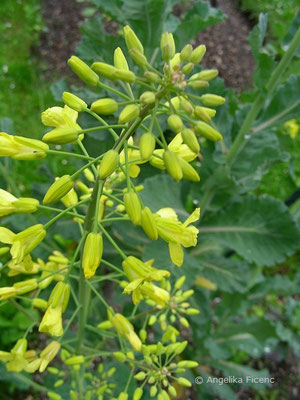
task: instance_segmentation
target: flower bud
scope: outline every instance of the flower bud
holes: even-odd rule
[[[124,200],[126,212],[129,218],[134,225],[139,225],[141,220],[141,203],[138,195],[134,192],[124,193]]]
[[[72,180],[70,175],[64,175],[56,180],[50,187],[46,193],[43,200],[43,204],[49,204],[61,199],[63,197],[73,188],[74,184],[73,180]]]
[[[85,63],[79,58],[75,56],[73,56],[68,60],[68,64],[75,74],[84,82],[88,85],[92,86],[96,86],[99,82],[99,78],[95,72]]]
[[[57,128],[52,130],[44,135],[42,139],[45,142],[53,144],[63,144],[72,143],[76,141],[78,137],[79,133],[79,131],[74,128],[68,127],[64,128]]]
[[[215,78],[218,74],[218,70],[214,69],[210,69],[212,70],[204,70],[196,74],[190,78],[191,80],[195,79],[205,81],[209,81]]]
[[[106,178],[113,173],[118,166],[119,162],[119,153],[112,149],[108,151],[107,151],[104,156],[99,166],[98,167],[99,178],[102,180]]]
[[[32,304],[33,306],[42,310],[46,310],[48,306],[48,302],[45,300],[38,298],[34,298],[32,302]]]
[[[209,107],[214,106],[212,107],[219,106],[225,103],[225,101],[226,101],[224,97],[212,94],[205,94],[200,97],[203,104]]]
[[[143,53],[135,49],[131,49],[130,48],[129,53],[134,62],[138,65],[142,67],[145,67],[147,64],[147,60]]]
[[[197,315],[201,312],[197,309],[193,308],[189,308],[186,310],[186,314],[189,315]]]
[[[180,117],[176,114],[172,114],[168,117],[168,121],[167,121],[170,128],[171,129],[176,133],[177,133],[181,132],[184,128],[183,122],[182,121]]]
[[[97,327],[98,329],[102,329],[106,330],[112,328],[112,325],[110,321],[109,320],[105,320],[107,321],[104,321],[98,324]]]
[[[62,99],[65,104],[72,109],[78,112],[80,112],[87,108],[87,104],[81,99],[77,96],[71,93],[67,92],[63,92]]]
[[[171,176],[171,177],[177,181],[181,180],[183,176],[182,170],[177,156],[175,153],[170,151],[171,150],[168,150],[164,151],[163,156],[164,163],[168,172]]]
[[[145,329],[141,329],[139,333],[139,335],[143,343],[146,341],[147,337],[147,331]]]
[[[187,64],[183,66],[182,71],[184,74],[188,74],[193,70],[194,66],[194,64],[190,62],[190,63]]]
[[[142,388],[137,388],[134,393],[133,396],[133,400],[139,400],[141,399],[143,395],[143,391]]]
[[[130,104],[125,107],[120,114],[119,117],[118,123],[120,124],[124,124],[133,120],[137,118],[139,114],[140,110],[140,108],[138,105],[134,104]]]
[[[113,80],[115,79],[114,74],[116,70],[116,68],[115,67],[109,64],[101,62],[94,62],[91,67],[93,71],[97,72],[98,74],[103,76],[109,79]]]
[[[109,313],[109,318],[114,327],[120,335],[124,337],[129,341],[131,345],[136,351],[140,351],[142,346],[142,342],[136,334],[132,325],[124,316],[118,313],[113,316]]]
[[[189,147],[191,151],[198,154],[200,150],[200,146],[197,138],[194,132],[190,129],[184,129],[181,133],[182,138],[184,143]]]
[[[195,125],[195,129],[197,133],[206,138],[213,141],[218,141],[223,140],[223,138],[221,134],[216,130],[209,125],[204,122],[200,121]]]
[[[121,392],[119,395],[117,400],[128,400],[128,394],[124,392]]]
[[[5,254],[9,252],[10,248],[8,246],[0,248],[0,256]]]
[[[200,45],[192,51],[190,58],[190,62],[197,64],[201,62],[206,52],[206,46],[204,45]]]
[[[46,232],[42,224],[37,224],[30,227],[20,232],[13,237],[11,251],[12,258],[18,263],[22,262],[25,256],[35,249],[44,238],[46,236]]]
[[[183,110],[188,114],[190,115],[193,114],[194,110],[194,108],[192,104],[187,100],[185,98],[181,98],[180,101],[180,105]]]
[[[177,290],[181,288],[184,283],[186,279],[186,276],[182,275],[184,276],[182,276],[176,281],[174,286]]]
[[[20,213],[32,213],[37,211],[37,208],[39,204],[39,201],[35,199],[31,198],[20,198],[13,202],[13,206],[16,208],[15,212]]]
[[[152,386],[150,389],[150,397],[155,397],[157,393],[157,389],[158,390],[156,386]]]
[[[188,44],[181,50],[180,54],[180,58],[182,62],[188,62],[190,59],[193,49],[191,45],[189,44]]]
[[[184,361],[179,361],[177,364],[178,367],[181,368],[194,368],[198,366],[199,365],[198,362],[189,360],[182,360]]]
[[[179,163],[182,171],[183,177],[183,178],[194,182],[198,182],[200,181],[200,177],[194,168],[186,161],[183,158],[179,157],[178,156]]]
[[[155,138],[153,134],[149,132],[150,133],[145,133],[141,136],[139,144],[141,157],[143,160],[147,160],[150,159],[155,148],[155,144],[156,144]]]
[[[113,355],[117,361],[118,361],[122,363],[126,361],[126,355],[124,353],[120,352],[114,352]]]
[[[180,320],[179,320],[182,325],[187,328],[189,327],[189,324],[186,318],[182,317],[181,316]]]
[[[170,385],[168,389],[169,394],[173,397],[175,398],[177,397],[177,393],[175,387]]]
[[[57,341],[53,341],[41,352],[40,357],[42,360],[42,361],[39,368],[39,372],[44,372],[48,365],[55,357],[59,351],[61,346]]]
[[[161,39],[160,47],[161,47],[162,56],[165,62],[167,62],[171,60],[174,57],[175,53],[175,44],[174,39],[172,33],[170,33],[166,32],[162,34]]]
[[[159,75],[154,72],[147,71],[144,73],[144,77],[149,81],[153,83],[155,83],[159,82],[160,78]]]
[[[97,100],[91,104],[91,111],[95,112],[98,114],[104,115],[108,115],[112,114],[118,110],[118,105],[116,101],[110,98],[105,98]]]
[[[158,233],[154,217],[151,211],[148,207],[145,207],[141,212],[141,225],[144,231],[148,237],[152,240],[157,240],[158,238]]]
[[[118,69],[129,71],[129,69],[127,61],[120,47],[119,47],[115,49],[114,54],[114,66]]]
[[[61,200],[66,207],[68,208],[77,204],[78,202],[78,197],[76,191],[72,188]]]
[[[84,363],[85,360],[83,356],[81,355],[79,356],[74,356],[64,361],[65,365],[76,365]]]
[[[139,381],[141,381],[145,379],[146,377],[146,373],[142,371],[141,371],[135,375],[134,376],[135,379]]]
[[[200,119],[204,121],[205,122],[210,122],[211,120],[211,116],[206,112],[206,108],[204,107],[196,106],[194,111],[195,117]]]
[[[128,25],[124,27],[124,36],[127,48],[129,49],[127,50],[135,49],[142,53],[143,55],[144,51],[143,46],[140,41],[137,37],[133,30]]]
[[[209,290],[215,291],[217,289],[217,285],[209,280],[203,277],[199,276],[199,278],[198,276],[195,282],[195,285],[202,287]]]
[[[82,266],[84,271],[84,275],[87,280],[93,277],[100,263],[102,258],[103,248],[103,242],[101,233],[96,233],[90,232],[87,237],[84,245]]]
[[[151,104],[155,102],[156,101],[156,97],[154,93],[149,91],[145,91],[140,97],[140,102],[146,104]]]
[[[188,86],[193,88],[196,89],[202,89],[207,88],[209,87],[209,83],[206,81],[200,80],[196,80],[194,81],[188,82]]]
[[[148,321],[148,325],[150,326],[154,325],[157,319],[155,315],[154,315],[150,316],[150,317]]]
[[[191,387],[192,385],[190,381],[183,377],[181,377],[177,379],[177,381],[180,386]]]
[[[114,73],[114,78],[117,79],[122,80],[122,81],[130,83],[135,82],[136,78],[135,74],[131,71],[129,71],[121,69],[116,69],[116,70]]]

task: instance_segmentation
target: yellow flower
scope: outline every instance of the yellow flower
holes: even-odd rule
[[[39,266],[42,271],[41,278],[39,284],[39,288],[44,289],[48,287],[52,281],[64,281],[64,276],[67,272],[67,266],[69,262],[67,258],[63,256],[63,254],[58,251],[54,251],[52,255],[48,257],[48,261],[46,264],[40,259],[38,259]]]
[[[141,159],[141,155],[139,150],[130,148],[128,148],[128,152],[129,170],[129,174],[131,178],[135,178],[139,175],[140,171],[140,166],[139,168],[138,164],[142,164],[146,162],[148,160],[145,160]],[[120,153],[120,162],[124,167],[125,165],[125,153],[123,149]],[[132,146],[134,145],[134,142],[132,137],[130,137],[128,141],[128,144]]]
[[[9,276],[15,276],[21,274],[34,274],[38,273],[40,269],[40,265],[37,263],[32,261],[30,254],[28,254],[20,263],[16,263],[13,259],[7,265],[9,269],[8,277]]]
[[[294,119],[289,121],[288,121],[283,125],[286,130],[287,128],[287,130],[289,134],[292,139],[296,139],[294,138],[298,135],[299,129],[299,124],[298,124],[296,119]]]
[[[198,229],[193,226],[188,226],[192,223],[197,221],[200,216],[200,209],[197,207],[184,223],[181,223],[178,219],[177,215],[172,208],[165,208],[159,210],[155,215],[154,213],[159,236],[169,244],[169,250],[171,259],[174,264],[178,266],[182,265],[184,257],[182,246],[187,247],[195,246],[197,242]]]
[[[6,363],[6,367],[7,371],[10,371],[19,372],[26,368],[28,364],[28,362],[25,357],[25,355],[27,347],[27,340],[25,339],[19,339],[15,345],[10,352],[8,352],[0,351],[0,360]]]
[[[53,107],[49,108],[43,112],[41,116],[42,122],[45,126],[53,127],[58,128],[74,128],[81,131],[81,127],[77,124],[78,112],[65,105],[64,107]]]
[[[141,287],[141,294],[146,297],[148,297],[154,301],[158,304],[162,306],[164,306],[166,302],[170,301],[170,296],[168,292],[166,290],[159,287],[155,285],[151,282],[145,282]]]
[[[39,369],[39,372],[44,372],[50,362],[52,361],[59,351],[61,346],[57,341],[52,341],[41,353],[40,355],[41,361]]]
[[[108,313],[109,320],[120,335],[128,340],[133,348],[137,351],[141,351],[142,343],[140,339],[135,332],[132,324],[122,315],[117,313],[118,314],[113,315],[110,313]]]
[[[125,273],[130,282],[124,289],[124,293],[128,294],[132,293],[132,299],[134,304],[138,304],[141,299],[141,295],[144,293],[143,290],[145,282],[149,282],[153,280],[159,281],[166,277],[170,276],[169,272],[165,270],[159,270],[151,266],[154,260],[150,260],[145,263],[133,256],[129,256],[126,260],[123,261],[122,265]],[[155,288],[151,291],[154,292]]]
[[[31,139],[19,136],[11,136],[4,132],[0,132],[0,157],[5,157],[7,156],[17,160],[36,160],[44,158],[48,154],[45,152],[49,149],[48,145],[39,140]]]
[[[11,250],[11,254],[13,259],[17,263],[22,262],[25,256],[29,254],[33,250],[35,249],[44,238],[46,236],[46,232],[43,228],[43,224],[37,224],[30,227],[19,233],[14,235],[11,243],[12,245]],[[0,236],[0,242],[1,240],[1,234]]]
[[[190,149],[187,145],[183,143],[183,140],[181,134],[179,132],[169,144],[168,147],[169,150],[186,161],[189,162],[193,160],[197,157],[197,153],[192,152]],[[153,155],[150,160],[150,164],[154,167],[160,169],[165,169],[165,165],[163,159],[162,159],[164,153],[164,149],[156,149],[158,150],[154,150]],[[161,158],[155,157],[154,155],[160,156]]]
[[[15,212],[18,213],[27,213],[35,212],[37,209],[37,205],[39,204],[38,200],[37,200],[30,198],[20,198],[18,199],[14,196],[8,192],[2,189],[0,189],[0,217],[8,215]]]

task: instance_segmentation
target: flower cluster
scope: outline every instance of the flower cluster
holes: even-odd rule
[[[161,240],[167,243],[171,262],[179,268],[184,262],[184,248],[196,246],[198,231],[195,225],[201,216],[198,207],[184,221],[180,220],[175,210],[165,203],[164,208],[156,209],[142,200],[141,192],[144,186],[134,183],[145,164],[169,174],[176,182],[185,179],[196,183],[200,181],[195,160],[200,159],[200,143],[206,140],[219,141],[223,138],[211,122],[217,111],[213,108],[223,104],[225,99],[218,95],[201,92],[217,74],[216,70],[199,70],[198,66],[207,50],[203,44],[193,49],[189,44],[177,53],[172,33],[163,33],[160,45],[164,67],[159,71],[147,60],[142,43],[130,27],[125,26],[124,37],[129,56],[135,65],[130,66],[121,48],[115,49],[113,65],[97,61],[89,66],[76,56],[69,58],[68,64],[75,74],[96,93],[100,89],[106,93],[90,104],[72,93],[64,92],[62,98],[65,107],[51,107],[42,113],[42,122],[49,129],[40,140],[26,138],[0,133],[0,156],[21,160],[40,160],[49,154],[80,159],[83,165],[72,174],[55,177],[42,199],[19,198],[0,188],[0,218],[15,213],[33,213],[33,224],[17,234],[5,226],[0,227],[0,252],[8,278],[15,277],[20,280],[0,289],[0,300],[13,301],[18,308],[30,314],[33,308],[41,310],[41,321],[34,318],[33,327],[52,337],[59,337],[59,343],[53,340],[38,356],[36,351],[27,349],[27,334],[17,342],[10,352],[0,351],[0,360],[4,362],[8,371],[43,372],[61,348],[60,356],[68,372],[51,367],[49,371],[58,378],[51,390],[46,390],[50,399],[60,400],[59,388],[70,378],[71,386],[69,393],[71,399],[110,399],[128,400],[128,387],[133,376],[140,384],[133,396],[134,400],[142,399],[148,384],[151,397],[161,400],[177,397],[177,386],[190,387],[191,383],[181,375],[188,369],[197,368],[198,362],[180,359],[188,342],[179,342],[180,329],[189,327],[188,317],[199,313],[188,301],[194,290],[181,290],[185,277],[180,278],[171,288],[172,270],[159,268],[159,259],[143,261],[138,254],[123,250],[110,232],[110,227],[114,222],[131,224],[152,241]],[[48,229],[63,217],[70,218],[82,237],[64,254],[55,248]],[[130,317],[125,316],[112,301],[108,301],[102,292],[100,282],[110,280],[121,285],[125,299],[132,297],[133,309]],[[102,131],[109,133],[114,141],[112,148],[94,157],[90,156],[84,145],[86,136],[92,131],[102,135]],[[114,367],[105,372],[102,363],[110,359],[128,363],[132,370],[125,388],[118,388],[107,380],[115,371]],[[104,308],[108,320],[96,322],[89,318],[89,306],[98,300]],[[144,312],[145,319],[141,330],[136,334],[137,310],[141,303],[150,305],[152,309]],[[147,332],[158,321],[164,334],[156,343],[152,343]],[[83,112],[96,120],[97,126],[85,129],[77,122]],[[41,244],[50,253],[47,260],[35,259],[32,253]],[[86,338],[88,331],[102,337],[101,345],[93,347]],[[38,216],[41,212],[54,213],[53,218],[42,224]],[[97,378],[93,375],[91,364],[101,357]],[[106,252],[108,242],[114,249],[114,256],[111,260]],[[102,263],[109,271],[105,274],[98,268]],[[63,314],[68,312],[68,322],[64,325]],[[25,294],[29,308],[22,303]],[[72,148],[72,152],[60,150],[66,144],[66,150]],[[31,279],[22,279],[29,274]],[[109,122],[114,118],[115,124]]]

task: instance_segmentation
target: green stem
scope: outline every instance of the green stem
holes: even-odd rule
[[[105,229],[102,225],[102,224],[99,223],[100,228],[104,234],[110,242],[112,245],[124,260],[128,257],[125,254],[116,243]]]
[[[99,82],[98,85],[99,87],[116,94],[117,95],[127,100],[130,100],[130,97],[123,93],[115,89],[114,89],[107,85],[101,82]]]
[[[64,215],[68,213],[69,211],[78,206],[85,203],[90,201],[89,197],[88,199],[85,199],[78,202],[77,204],[73,205],[66,209],[61,211],[60,213],[45,224],[43,228],[46,230],[47,229],[52,225],[59,219]]]
[[[85,109],[85,111],[91,115],[100,122],[104,125],[111,134],[115,140],[117,140],[119,136],[117,134],[110,126],[106,121],[97,114],[89,109]],[[126,125],[122,125],[120,123],[117,127],[122,129],[122,128],[126,127]]]
[[[90,159],[89,155],[83,144],[80,139],[77,139],[77,143],[84,155],[86,156]],[[97,177],[98,173],[96,168],[93,163],[91,166],[91,167],[94,173],[94,176]]]
[[[60,210],[62,209],[46,206],[39,204],[37,207],[42,210],[52,211],[53,212],[60,213],[64,210]],[[82,218],[85,216],[76,213],[74,212],[67,212],[68,215],[76,217]]]
[[[49,154],[50,154],[62,156],[65,156],[78,158],[86,160],[90,160],[94,159],[92,157],[88,157],[80,154],[72,153],[63,151],[53,150],[49,150],[51,149],[45,151]]]

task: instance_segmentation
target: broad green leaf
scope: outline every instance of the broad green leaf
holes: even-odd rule
[[[265,369],[259,371],[252,368],[237,364],[236,363],[223,360],[214,360],[208,363],[215,368],[220,369],[226,377],[233,376],[237,378],[241,378],[243,381],[242,385],[251,386],[255,386],[262,387],[268,384],[256,383],[252,382],[251,378],[255,379],[264,378],[269,378],[269,372]]]
[[[267,173],[271,166],[277,161],[286,161],[287,153],[282,153],[280,150],[280,146],[279,141],[276,135],[266,130],[247,136],[246,143],[245,145],[236,158],[232,166],[231,172],[232,176],[236,181],[236,183],[240,188],[240,192],[245,192],[256,188],[259,184],[264,173]]]
[[[260,13],[259,17],[259,21],[252,31],[249,36],[249,42],[255,59],[257,60],[266,35],[268,22],[268,18],[267,14]]]
[[[192,250],[189,257],[186,257],[186,263],[193,266],[193,270],[197,275],[195,279],[199,276],[202,276],[216,284],[218,289],[227,292],[232,293],[236,291],[242,293],[247,291],[248,283],[250,279],[250,273],[248,265],[245,262],[228,258],[212,256],[208,258],[192,257],[194,251]],[[195,252],[197,252],[196,248]]]
[[[179,25],[174,33],[175,40],[179,50],[187,43],[196,37],[197,34],[207,28],[207,27],[215,25],[217,23],[222,21],[225,17],[221,10],[211,7],[209,2],[198,0],[193,2],[194,6],[187,13],[182,21]]]
[[[249,194],[234,201],[223,210],[213,216],[202,221],[199,229],[200,237],[220,242],[225,246],[236,251],[240,255],[250,262],[254,262],[258,264],[270,266],[282,261],[289,255],[290,255],[298,248],[300,236],[298,228],[287,207],[280,201],[274,198],[265,196],[257,198]]]
[[[157,212],[161,208],[169,207],[174,208],[175,211],[184,218],[184,219],[188,217],[188,213],[184,210],[183,205],[181,199],[181,184],[176,182],[167,174],[157,175],[147,179],[143,182],[144,190],[140,194],[141,198],[145,205],[150,207],[153,212]]]
[[[299,117],[300,113],[300,100],[299,96],[300,80],[300,76],[291,75],[284,83],[277,87],[277,89],[273,92],[271,100],[267,104],[265,108],[256,122],[254,128],[254,132],[260,131],[270,127],[277,126],[291,119]]]

